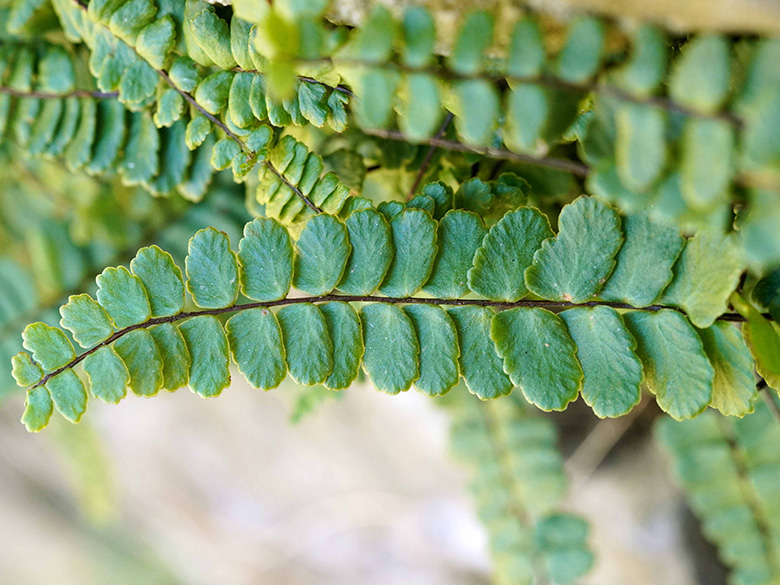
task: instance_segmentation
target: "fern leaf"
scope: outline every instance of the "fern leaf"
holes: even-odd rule
[[[659,437],[671,455],[676,474],[694,511],[702,522],[705,536],[717,546],[722,560],[732,570],[731,579],[734,583],[747,582],[772,583],[780,577],[780,550],[778,546],[777,511],[776,501],[780,463],[776,454],[765,447],[780,439],[777,426],[767,406],[760,401],[755,403],[755,412],[740,419],[729,419],[709,412],[692,421],[676,422],[668,419],[659,421],[656,428]]]
[[[527,405],[508,399],[481,405],[469,395],[456,389],[448,403],[453,420],[450,438],[454,454],[468,466],[472,473],[470,489],[475,500],[479,517],[487,528],[496,584],[528,584],[546,582],[573,583],[589,571],[593,563],[593,554],[588,547],[588,525],[582,518],[561,511],[561,502],[566,483],[560,454],[557,449],[555,428],[549,420],[532,414]]]
[[[562,410],[581,393],[599,416],[618,416],[629,411],[638,401],[640,383],[644,380],[666,412],[679,419],[694,417],[709,405],[735,415],[747,413],[756,390],[752,383],[753,361],[740,334],[730,325],[715,321],[726,309],[720,300],[737,281],[712,283],[704,267],[724,260],[722,247],[697,245],[698,234],[674,266],[673,276],[663,296],[681,306],[634,307],[595,299],[617,262],[640,266],[649,262],[646,251],[625,241],[617,214],[596,199],[578,199],[561,212],[559,235],[552,235],[547,217],[532,207],[511,211],[487,231],[477,214],[451,209],[437,223],[428,211],[406,207],[388,223],[378,211],[357,208],[344,220],[322,213],[309,220],[294,242],[288,231],[273,219],[257,219],[246,225],[236,254],[226,234],[212,227],[198,231],[189,242],[184,278],[171,256],[156,247],[142,248],[127,268],[106,268],[98,278],[97,302],[86,295],[73,296],[62,309],[63,323],[86,349],[78,357],[63,331],[38,322],[24,330],[25,346],[33,355],[15,357],[18,383],[39,388],[86,359],[85,367],[98,396],[114,402],[123,396],[123,371],[112,355],[98,350],[113,347],[129,373],[129,388],[147,397],[188,384],[201,396],[217,396],[229,383],[230,355],[254,387],[275,388],[287,373],[303,385],[323,384],[335,390],[350,386],[361,364],[377,389],[394,395],[413,386],[432,396],[446,394],[462,376],[471,392],[484,399],[506,395],[517,385],[528,400],[544,410]],[[285,171],[310,154],[289,139],[275,157]],[[681,243],[665,235],[658,245],[671,249],[650,272],[665,275]],[[431,283],[446,290],[443,298],[417,297]],[[626,286],[625,269],[615,271],[616,290]],[[35,366],[40,363],[45,377],[28,384]],[[185,289],[198,309],[184,313]],[[709,328],[695,329],[682,310],[701,328],[701,315],[707,315]],[[758,327],[748,312],[747,342]],[[542,298],[522,300],[526,294],[523,281]],[[216,316],[234,312],[225,329]],[[61,379],[75,396],[72,376]],[[764,355],[757,355],[761,371],[768,371]],[[356,315],[349,303],[366,303]],[[72,406],[67,415],[78,419],[80,411]],[[545,277],[528,277],[535,267]],[[305,296],[290,295],[291,285]],[[463,296],[474,291],[483,298]]]

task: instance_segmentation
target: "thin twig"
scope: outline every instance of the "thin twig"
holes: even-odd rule
[[[433,144],[431,144],[419,169],[414,182],[408,194],[407,200],[411,199],[415,194],[420,185],[427,170],[431,162],[437,146]],[[441,139],[444,135],[453,118],[453,114],[448,112],[437,133],[434,139]]]
[[[586,177],[591,169],[586,165],[572,160],[549,157],[537,157],[513,152],[509,150],[485,147],[470,146],[456,141],[434,137],[417,142],[448,150],[478,154],[489,158],[502,159],[554,169],[573,174],[579,177]],[[363,129],[362,131],[366,134],[390,140],[409,142],[415,142],[400,131],[379,129]]]
[[[333,301],[352,302],[374,302],[394,304],[414,304],[456,306],[473,306],[492,307],[500,310],[523,307],[531,308],[564,309],[573,307],[594,306],[608,306],[612,308],[654,312],[662,310],[674,310],[684,314],[679,308],[656,305],[638,308],[624,303],[601,301],[591,301],[579,304],[563,301],[531,300],[523,300],[512,302],[493,301],[486,299],[454,299],[411,297],[394,297],[329,294],[327,295],[287,298],[275,301],[235,304],[222,308],[197,310],[164,317],[151,318],[144,322],[117,331],[107,339],[86,351],[67,364],[48,374],[32,388],[45,384],[50,378],[76,365],[103,346],[108,345],[134,330],[147,328],[159,324],[176,322],[193,317],[208,315],[214,316],[257,308],[270,308],[303,303],[320,303]],[[741,315],[734,313],[726,313],[717,318],[721,321],[745,321]]]
[[[85,98],[106,99],[118,97],[118,92],[103,92],[95,90],[85,90],[79,89],[68,92],[61,93],[38,91],[37,90],[29,91],[18,90],[10,87],[0,87],[0,94],[4,94],[19,98],[50,99],[65,99],[74,97],[79,98]]]

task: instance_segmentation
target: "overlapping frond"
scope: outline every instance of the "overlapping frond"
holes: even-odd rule
[[[472,474],[470,489],[476,503],[478,515],[487,529],[490,549],[493,560],[494,582],[501,585],[528,585],[544,583],[572,584],[589,571],[593,563],[593,555],[588,545],[589,524],[581,517],[561,511],[566,485],[561,456],[557,446],[557,431],[552,421],[536,413],[519,399],[480,403],[463,388],[457,388],[448,403],[452,421],[450,440],[455,456],[469,467]]]
[[[675,471],[690,505],[701,521],[705,536],[717,546],[722,561],[731,568],[730,584],[739,585],[776,585],[780,580],[780,458],[776,446],[780,441],[780,428],[766,403],[758,402],[754,413],[740,419],[730,419],[707,413],[691,421],[678,422],[667,419],[660,420],[657,427],[659,436],[671,455]]]

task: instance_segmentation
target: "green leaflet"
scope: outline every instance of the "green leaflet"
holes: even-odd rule
[[[104,309],[87,294],[70,295],[68,302],[59,309],[62,317],[60,325],[72,332],[75,341],[84,348],[89,348],[107,339],[114,332],[108,315]]]
[[[504,372],[502,363],[490,338],[491,324],[495,314],[492,310],[486,307],[470,306],[452,307],[447,311],[455,325],[458,336],[460,351],[459,364],[462,375],[470,392],[485,400],[509,394],[513,388],[513,384]]]
[[[641,192],[652,186],[660,176],[666,163],[667,154],[666,129],[666,114],[663,110],[643,105],[627,103],[620,106],[616,113],[617,134],[615,142],[617,174],[622,182],[627,188]]]
[[[574,20],[569,27],[566,43],[558,57],[557,64],[557,72],[564,80],[574,83],[584,83],[597,72],[600,64],[604,34],[602,21],[594,17],[583,17]]]
[[[488,231],[481,217],[472,211],[452,210],[447,212],[438,224],[437,239],[439,250],[433,265],[430,277],[423,288],[424,292],[436,297],[452,299],[461,297],[468,292],[468,272],[471,267],[475,252],[479,247]]]
[[[436,239],[436,223],[427,212],[415,209],[407,209],[395,216],[390,223],[395,253],[388,272],[378,292],[390,297],[406,297],[412,295],[421,289],[430,275],[437,250]]]
[[[40,381],[44,375],[43,371],[40,366],[31,359],[30,355],[25,352],[19,352],[12,357],[12,375],[19,386],[24,387],[28,387],[33,385]]]
[[[468,271],[468,285],[471,290],[491,300],[515,302],[528,293],[522,275],[531,264],[534,254],[544,240],[553,236],[548,218],[536,209],[530,208],[521,208],[505,215],[491,228],[474,254],[473,265]]]
[[[694,209],[706,209],[728,199],[728,191],[732,176],[734,164],[735,131],[726,121],[701,118],[687,120],[683,136],[682,159],[680,168],[681,190],[687,204]]]
[[[73,370],[66,370],[52,377],[46,384],[45,388],[51,396],[55,408],[69,421],[74,423],[78,423],[86,409],[87,395],[86,390],[83,383]],[[38,415],[43,419],[42,413]]]
[[[352,83],[356,94],[359,98],[354,101],[354,112],[359,125],[366,128],[384,128],[390,123],[393,113],[394,98],[400,78],[397,72],[377,69],[367,69],[353,77]]]
[[[178,326],[173,323],[164,323],[151,328],[150,332],[162,359],[163,388],[169,391],[174,391],[189,384],[189,373],[191,365],[191,358],[184,339]]]
[[[278,387],[287,375],[287,366],[285,359],[281,330],[275,315],[270,310],[263,308],[255,308],[238,313],[229,319],[225,326],[233,359],[239,370],[254,388],[268,390]]]
[[[141,30],[136,42],[136,50],[140,57],[147,61],[150,65],[156,69],[164,69],[167,55],[173,50],[175,42],[175,25],[173,20],[170,15],[166,15],[145,27]]]
[[[532,14],[519,19],[513,28],[507,62],[507,73],[512,76],[519,77],[533,77],[540,73],[546,58],[542,32],[536,19]]]
[[[107,312],[115,327],[119,329],[145,322],[151,315],[149,300],[145,289],[140,279],[129,272],[123,265],[116,268],[110,267],[105,269],[96,279],[98,287],[96,296],[99,303]]]
[[[230,34],[227,23],[221,19],[210,9],[205,9],[196,14],[192,20],[191,24],[192,38],[209,58],[221,69],[226,70],[231,69],[237,65],[233,57],[231,49]]]
[[[547,124],[550,111],[548,94],[540,85],[527,83],[511,84],[511,91],[507,93],[506,101],[507,119],[505,131],[507,145],[519,152],[533,154],[545,147],[543,135]]]
[[[290,375],[296,383],[308,386],[323,383],[334,370],[334,349],[324,316],[318,307],[309,303],[284,306],[277,314],[282,333],[286,357]]]
[[[333,215],[319,214],[308,221],[296,243],[293,285],[297,289],[313,295],[324,295],[333,291],[343,275],[351,250],[346,227]]]
[[[485,11],[477,10],[467,15],[459,30],[452,52],[449,59],[450,65],[453,70],[463,75],[471,75],[479,73],[482,69],[483,54],[489,47],[492,41],[494,24],[493,15]]]
[[[189,377],[189,384],[193,392],[205,398],[217,396],[230,384],[228,341],[221,324],[216,317],[208,315],[194,317],[183,322],[179,328],[184,339],[191,358]]]
[[[228,235],[213,228],[207,228],[197,232],[189,242],[188,253],[185,261],[187,278],[187,287],[197,305],[204,308],[222,308],[234,304],[238,296],[239,285],[238,278],[238,266],[235,253],[231,250]]]
[[[587,573],[591,568],[594,562],[594,555],[587,546],[587,540],[589,529],[588,523],[580,517],[567,514],[560,514],[546,517],[535,526],[534,539],[542,555],[547,573],[555,583],[572,583]]]
[[[420,347],[410,320],[402,310],[395,305],[372,303],[361,308],[360,314],[365,351],[363,357],[363,366],[377,390],[390,394],[397,394],[410,388],[413,382],[419,378],[419,361]]]
[[[130,375],[130,387],[134,394],[141,396],[155,396],[163,386],[163,364],[160,352],[150,332],[145,329],[139,329],[130,332],[118,339],[114,344],[114,349],[125,364]]]
[[[498,123],[500,107],[499,97],[495,87],[485,80],[475,79],[460,82],[453,88],[454,94],[454,108],[456,128],[465,143],[478,146],[487,146],[490,142]]]
[[[685,242],[675,229],[652,221],[646,212],[626,216],[622,221],[625,240],[617,255],[615,268],[599,294],[600,298],[610,301],[624,302],[635,307],[642,307],[652,305],[673,278],[672,268],[684,246]]]
[[[774,389],[780,394],[780,332],[777,325],[769,321],[751,305],[746,302],[736,294],[732,298],[732,302],[737,310],[746,320],[742,327],[742,333],[746,343],[755,361],[756,370],[769,386]]]
[[[32,359],[39,364],[46,371],[52,371],[64,366],[76,357],[73,346],[61,330],[39,322],[28,325],[22,333],[23,347],[32,353]]]
[[[710,326],[718,316],[726,311],[729,297],[736,287],[744,267],[744,260],[741,252],[736,243],[734,235],[723,235],[710,231],[700,230],[687,244],[674,266],[674,278],[662,296],[661,302],[682,308],[696,326],[702,328]]]
[[[633,40],[633,50],[630,60],[614,73],[615,80],[623,87],[633,93],[641,96],[650,95],[662,81],[666,71],[667,59],[666,41],[662,32],[650,25],[642,25],[636,29]]]
[[[405,80],[405,85],[402,90],[407,98],[401,102],[399,114],[399,126],[402,131],[411,141],[424,140],[434,135],[440,126],[442,114],[441,99],[441,94],[436,78],[427,74],[418,73],[408,75]]]
[[[564,410],[567,404],[576,399],[582,385],[583,371],[576,357],[577,349],[560,318],[549,311],[533,308],[518,308],[500,312],[493,318],[489,334],[495,344],[497,353],[504,361],[504,369],[509,375],[514,385],[519,386],[527,400],[543,410]]]
[[[701,341],[692,327],[683,316],[673,310],[661,310],[656,312],[629,312],[624,315],[625,323],[637,342],[637,353],[642,361],[646,385],[656,396],[659,406],[674,418],[680,420],[694,417],[705,409],[712,399],[714,370],[706,356]]]
[[[244,235],[239,244],[238,259],[241,267],[240,274],[242,293],[249,298],[258,301],[272,301],[284,298],[288,293],[292,283],[293,265],[293,249],[290,237],[286,230],[274,220],[258,218],[244,226]]]
[[[406,66],[419,68],[425,66],[429,61],[434,51],[435,37],[435,23],[429,11],[420,6],[410,6],[405,9],[402,25],[403,26],[404,46],[403,58]]]
[[[339,290],[349,295],[368,295],[372,293],[378,288],[388,271],[394,255],[394,251],[392,243],[392,233],[389,226],[381,213],[372,209],[357,210],[350,214],[345,223],[351,248],[351,254],[347,262],[342,279],[338,286]]]
[[[415,387],[430,396],[439,396],[445,394],[457,384],[459,380],[458,359],[459,353],[457,334],[453,321],[442,308],[437,306],[417,304],[413,304],[405,307],[404,311],[413,324],[419,343],[420,376],[414,383]]]
[[[705,112],[714,112],[721,107],[728,93],[731,76],[731,67],[728,42],[723,37],[712,34],[697,36],[683,48],[682,55],[675,64],[669,80],[669,89],[671,97],[676,101]]]
[[[580,198],[563,208],[559,218],[559,233],[555,238],[546,240],[534,255],[532,264],[525,272],[525,283],[530,291],[545,299],[580,303],[588,300],[598,293],[615,266],[615,257],[623,241],[618,214],[611,208],[593,198]]]
[[[621,316],[613,309],[602,306],[583,308],[576,308],[563,311],[560,315],[577,347],[577,358],[581,365],[584,375],[582,390],[583,399],[593,410],[596,415],[602,418],[620,416],[629,412],[641,400],[642,364],[635,353],[636,341],[626,329]]]
[[[53,406],[51,397],[48,390],[43,387],[38,387],[29,391],[26,396],[25,405],[25,409],[21,421],[30,432],[38,432],[47,426],[53,411]]]
[[[218,71],[208,76],[198,85],[194,96],[196,101],[209,113],[215,115],[219,114],[227,105],[233,77],[233,73],[226,71]]]
[[[699,329],[698,333],[703,343],[704,350],[714,370],[713,387],[711,405],[725,415],[743,416],[753,411],[753,401],[757,395],[756,385],[753,373],[753,360],[750,352],[738,329],[730,323],[717,322],[705,329]]]
[[[753,302],[759,307],[769,312],[774,320],[780,322],[780,268],[762,277],[754,286],[750,296]]]
[[[100,348],[84,360],[84,369],[89,379],[92,395],[110,404],[116,404],[126,396],[127,388],[130,384],[130,374],[127,367],[112,347],[105,346]]]
[[[151,246],[140,249],[130,264],[130,271],[139,278],[146,290],[153,317],[160,317],[178,314],[183,310],[185,298],[184,285],[180,268],[176,265],[170,254],[155,246]]]
[[[319,306],[325,320],[333,345],[334,351],[333,356],[334,366],[332,371],[323,384],[331,390],[347,389],[358,376],[360,364],[364,351],[364,347],[360,322],[357,314],[350,304],[342,302],[329,302]]]

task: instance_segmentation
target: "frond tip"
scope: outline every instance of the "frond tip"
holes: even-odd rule
[[[637,295],[633,266],[647,261],[646,250],[633,246],[634,230],[659,232],[658,247],[669,249],[669,234],[645,218],[624,222],[612,209],[594,199],[580,198],[562,210],[557,236],[544,215],[534,208],[516,208],[487,230],[478,214],[460,209],[443,209],[439,222],[427,211],[401,205],[394,216],[371,209],[354,210],[345,220],[326,214],[312,216],[295,241],[278,221],[262,217],[247,224],[235,253],[226,234],[211,227],[200,231],[190,240],[183,273],[169,254],[154,246],[141,249],[128,267],[107,268],[97,278],[97,300],[85,294],[73,295],[61,309],[63,330],[40,323],[30,324],[23,333],[25,352],[14,357],[14,374],[19,384],[31,388],[24,420],[33,431],[44,427],[52,405],[70,420],[78,421],[86,406],[87,389],[106,402],[119,402],[128,388],[143,397],[188,385],[202,397],[216,396],[230,384],[230,357],[254,388],[273,389],[289,374],[295,382],[343,390],[356,379],[361,364],[377,389],[393,395],[414,386],[432,397],[445,394],[463,378],[469,390],[483,400],[505,395],[518,386],[528,401],[544,410],[562,410],[580,394],[599,416],[620,416],[637,404],[642,381],[656,394],[659,405],[676,419],[692,418],[710,405],[732,415],[747,413],[756,391],[750,374],[754,362],[739,331],[729,322],[743,317],[723,312],[742,269],[729,239],[701,233],[686,243],[679,240],[647,270],[667,276],[651,295]],[[85,350],[78,356],[65,330]],[[708,278],[708,266],[718,264],[717,278]],[[185,312],[187,295],[195,307]],[[495,261],[508,254],[513,261]],[[539,298],[524,299],[529,291]]]

